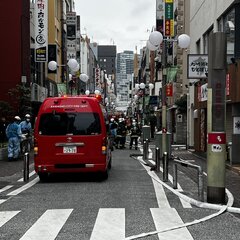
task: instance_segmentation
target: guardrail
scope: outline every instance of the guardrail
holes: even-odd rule
[[[203,179],[203,171],[201,166],[195,165],[184,160],[178,157],[175,157],[173,160],[173,188],[176,189],[177,189],[177,164],[180,164],[181,166],[188,167],[192,168],[197,169],[198,173],[198,194],[199,200],[203,202],[204,200],[204,196]]]

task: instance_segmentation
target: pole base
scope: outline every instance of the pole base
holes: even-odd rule
[[[226,187],[212,187],[208,186],[207,189],[207,202],[210,203],[220,204],[224,204],[226,203],[225,188]]]

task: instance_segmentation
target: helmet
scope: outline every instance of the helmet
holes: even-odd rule
[[[21,118],[19,116],[15,116],[14,119],[18,121],[21,121]]]
[[[114,118],[111,118],[110,121],[113,122],[114,122]]]
[[[31,117],[28,113],[27,115],[26,113],[25,118],[30,118]]]

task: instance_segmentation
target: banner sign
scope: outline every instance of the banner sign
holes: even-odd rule
[[[208,55],[202,54],[188,54],[188,74],[187,78],[190,79],[196,79],[203,78],[207,78],[208,70]]]
[[[48,0],[36,0],[35,5],[35,62],[47,62],[48,58],[48,9]]]
[[[163,35],[164,33],[163,34],[164,24],[164,0],[156,0],[156,31],[158,31],[162,33]]]
[[[165,0],[165,9],[164,26],[164,36],[171,37],[175,36],[174,35],[174,1],[172,0]]]
[[[166,96],[168,97],[172,97],[173,95],[173,85],[171,84],[167,84],[166,87]]]
[[[77,32],[76,31],[77,23],[77,19],[76,12],[67,12],[66,22],[67,26],[67,60],[72,59],[76,59],[76,36]]]
[[[208,83],[204,84],[201,86],[201,95],[200,100],[201,102],[206,101],[207,101],[208,95]]]
[[[230,94],[230,74],[227,74],[226,77],[226,96],[229,96]]]

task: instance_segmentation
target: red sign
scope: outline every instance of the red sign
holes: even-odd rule
[[[208,144],[226,144],[226,133],[220,132],[216,132],[212,133],[208,133]]]
[[[173,95],[173,88],[172,84],[167,84],[166,87],[166,96],[168,97],[172,97]]]
[[[230,74],[227,74],[226,77],[226,96],[229,96],[230,94]]]

